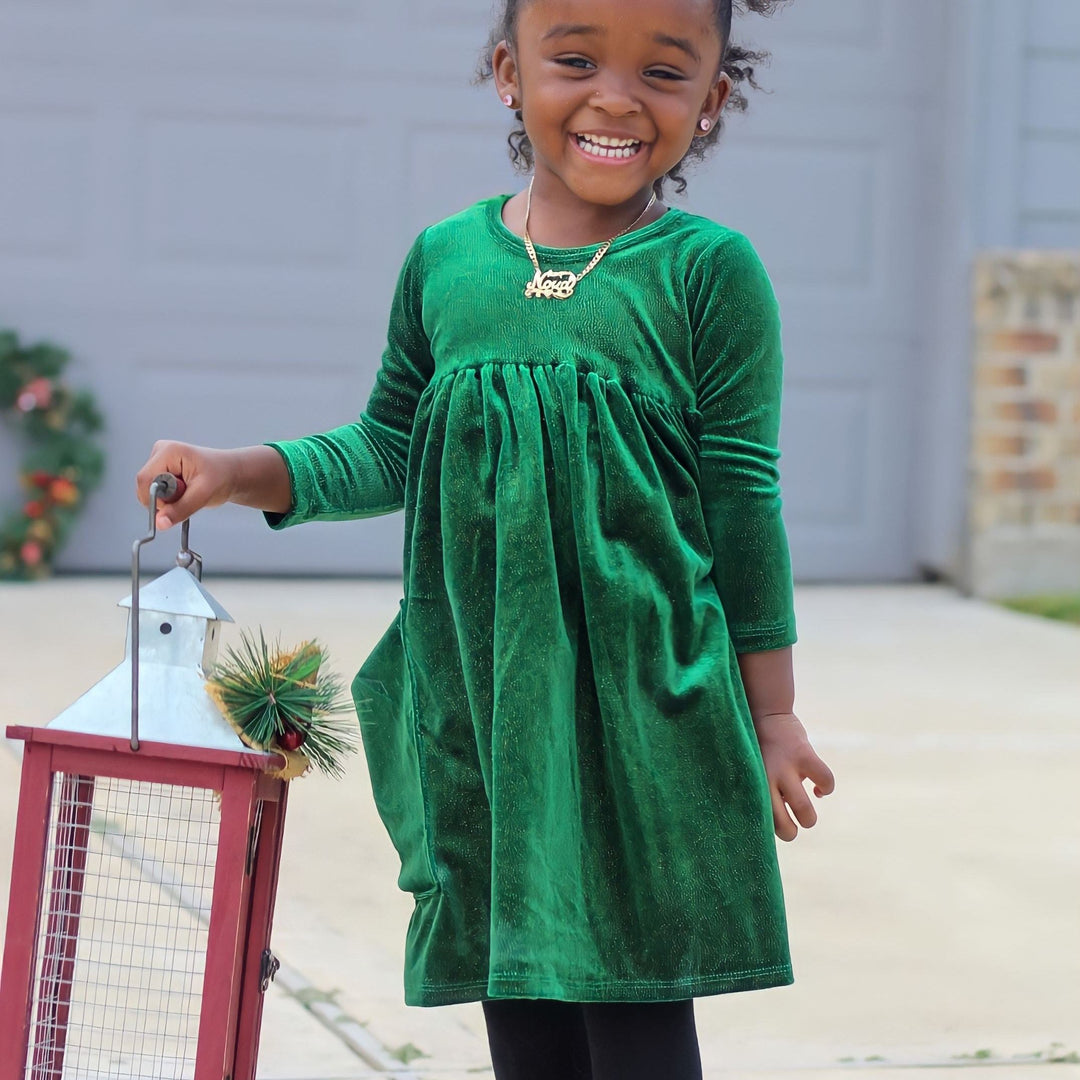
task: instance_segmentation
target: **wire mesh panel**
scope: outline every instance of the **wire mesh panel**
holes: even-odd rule
[[[143,1080],[193,1080],[219,827],[217,795],[206,789],[97,777],[55,774],[35,967],[31,1038],[26,1069],[26,1080]]]

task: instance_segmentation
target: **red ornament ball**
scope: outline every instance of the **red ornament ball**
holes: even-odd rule
[[[22,544],[20,548],[20,556],[24,564],[30,567],[34,567],[40,564],[44,556],[44,552],[40,544],[33,541],[27,541]]]
[[[70,480],[61,477],[51,481],[48,488],[48,494],[56,502],[64,506],[71,506],[79,500],[78,488]]]
[[[282,748],[288,751],[294,751],[298,750],[305,740],[306,736],[301,730],[289,729],[282,733],[278,740]]]

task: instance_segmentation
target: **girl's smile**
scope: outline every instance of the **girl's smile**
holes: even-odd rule
[[[570,135],[571,143],[578,148],[581,153],[595,162],[611,165],[621,165],[640,158],[645,150],[645,144],[642,140],[622,135],[601,134],[591,132]]]

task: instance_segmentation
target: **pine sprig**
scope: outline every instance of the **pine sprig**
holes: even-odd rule
[[[343,683],[336,675],[320,671],[327,656],[317,642],[308,642],[288,654],[276,647],[272,653],[260,628],[257,639],[243,631],[239,648],[228,648],[224,660],[218,663],[208,681],[211,692],[247,743],[258,748],[300,750],[319,770],[337,777],[344,775],[342,757],[357,750],[357,726],[343,715],[353,711]]]

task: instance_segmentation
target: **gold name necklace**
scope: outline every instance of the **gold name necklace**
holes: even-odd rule
[[[572,296],[577,284],[594,269],[607,252],[613,242],[635,227],[648,212],[656,201],[655,190],[643,211],[633,222],[602,245],[587,266],[578,274],[568,271],[542,271],[528,231],[534,176],[529,184],[523,238],[525,246],[535,270],[535,274],[525,289],[525,297],[565,300]]]

